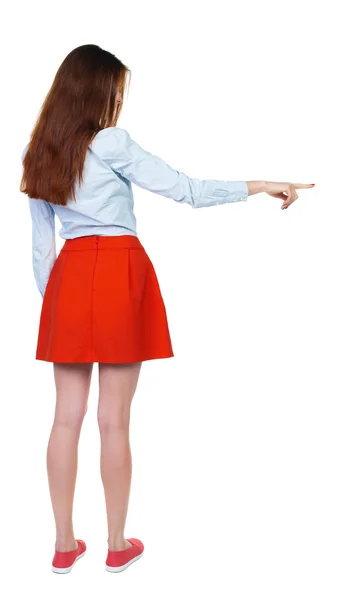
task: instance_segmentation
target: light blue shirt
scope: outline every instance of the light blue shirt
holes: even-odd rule
[[[55,222],[56,214],[62,225],[58,235],[64,239],[93,235],[137,235],[132,183],[157,194],[170,198],[180,203],[187,203],[193,208],[209,207],[221,204],[248,200],[248,187],[246,181],[233,181],[191,178],[182,172],[175,170],[159,157],[145,150],[132,139],[126,130],[118,127],[108,127],[98,132],[88,147],[85,160],[82,185],[76,184],[76,200],[69,200],[67,206],[57,205],[41,199],[29,199],[29,205],[32,221],[32,257],[34,276],[38,288],[43,298],[50,273],[56,259]],[[22,154],[23,159],[29,144],[27,144]]]

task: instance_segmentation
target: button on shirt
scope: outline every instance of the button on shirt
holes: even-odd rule
[[[175,170],[162,159],[144,149],[132,139],[125,129],[117,127],[108,127],[98,132],[88,147],[84,165],[82,184],[76,183],[75,200],[69,200],[66,206],[57,205],[42,199],[29,199],[29,207],[32,220],[32,258],[35,281],[43,298],[50,273],[56,259],[55,226],[55,214],[62,224],[59,234],[60,238],[67,239],[91,235],[137,235],[132,183],[151,192],[170,198],[180,203],[186,203],[195,208],[207,207],[221,204],[248,200],[248,187],[246,181],[233,181],[191,178],[182,172]],[[29,144],[27,144],[22,154],[23,159]]]

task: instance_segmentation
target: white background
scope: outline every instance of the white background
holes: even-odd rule
[[[1,336],[2,340],[1,461],[1,587],[7,587],[6,599],[30,594],[37,599],[92,597],[159,600],[218,597],[233,600],[336,600],[342,597],[341,444],[341,202],[339,185],[341,157],[340,27],[336,2],[219,2],[117,2],[48,4],[33,0],[5,6],[2,45],[3,72],[2,117]],[[145,556],[121,575],[106,573],[107,536],[104,498],[99,469],[100,440],[97,426],[98,366],[95,362],[88,409],[81,435],[74,512],[75,535],[88,543],[88,552],[67,577],[51,573],[55,531],[45,468],[45,453],[53,417],[55,397],[52,364],[34,360],[41,303],[31,267],[31,225],[27,197],[19,192],[21,156],[41,105],[63,58],[76,46],[93,42],[117,55],[132,71],[131,86],[118,125],[128,130],[135,141],[191,177],[316,183],[316,188],[300,191],[298,200],[285,212],[279,201],[263,193],[249,197],[248,201],[195,210],[134,186],[138,235],[155,267],[166,306],[175,358],[144,362],[132,406],[131,423],[133,477],[125,537],[139,537],[145,544]],[[57,251],[63,245],[57,220]]]

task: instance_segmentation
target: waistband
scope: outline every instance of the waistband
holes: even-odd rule
[[[74,238],[66,239],[60,251],[70,251],[94,249],[111,249],[134,248],[144,249],[142,244],[136,235],[125,235],[96,235],[82,236]]]

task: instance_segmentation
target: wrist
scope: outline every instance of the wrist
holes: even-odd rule
[[[259,193],[266,192],[268,182],[263,180],[259,180],[255,181],[248,181],[246,182],[248,187],[248,195],[253,195]]]

